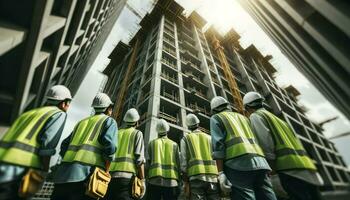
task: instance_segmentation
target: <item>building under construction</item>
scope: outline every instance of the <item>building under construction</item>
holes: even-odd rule
[[[283,89],[276,84],[274,77],[276,70],[268,61],[273,57],[262,55],[254,45],[245,48],[241,47],[239,41],[240,37],[233,29],[223,36],[219,34],[211,27],[203,33],[202,28],[207,22],[194,11],[188,18],[182,14],[184,9],[178,4],[171,0],[160,0],[151,12],[144,17],[140,23],[141,28],[129,44],[119,43],[110,55],[111,62],[104,71],[109,78],[104,90],[116,101],[115,116],[120,121],[122,115],[129,108],[134,107],[139,110],[141,117],[139,128],[143,131],[146,145],[149,141],[157,136],[155,128],[158,117],[168,121],[171,127],[168,138],[178,142],[188,130],[185,123],[185,116],[189,113],[196,113],[201,121],[201,129],[209,134],[210,106],[210,100],[217,95],[221,95],[230,101],[234,110],[242,112],[242,106],[241,97],[248,91],[255,90],[264,95],[267,101],[266,107],[287,121],[298,135],[310,156],[316,164],[325,182],[324,190],[334,190],[343,189],[349,186],[349,171],[333,144],[322,133],[321,127],[306,117],[304,108],[298,105],[297,98],[299,93],[293,86]]]
[[[254,19],[271,39],[289,59],[331,103],[335,106],[350,120],[350,108],[349,104],[350,94],[349,85],[350,67],[350,17],[349,13],[350,5],[348,1],[334,1],[322,0],[318,1],[302,0],[239,0],[242,6]]]
[[[0,0],[0,124],[0,136],[8,126],[18,115],[27,110],[43,105],[45,101],[44,97],[48,89],[55,84],[62,84],[67,86],[74,94],[97,56],[127,0],[43,0],[39,1],[31,0]]]

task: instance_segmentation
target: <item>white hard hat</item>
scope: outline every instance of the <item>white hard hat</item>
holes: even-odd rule
[[[124,122],[128,122],[132,123],[137,122],[140,118],[140,116],[138,112],[135,108],[132,108],[128,110],[125,114],[123,120]]]
[[[112,102],[111,100],[107,94],[103,93],[98,93],[100,94],[97,94],[93,100],[92,105],[93,108],[106,108],[114,104]]]
[[[200,123],[200,121],[196,115],[192,114],[188,114],[186,117],[186,125],[189,127],[191,127]]]
[[[247,93],[246,93],[243,98],[243,105],[245,106],[257,100],[259,100],[263,101],[264,99],[264,97],[260,94],[257,92],[252,91]]]
[[[211,101],[210,106],[211,104],[211,110],[213,110],[221,106],[226,104],[227,106],[229,103],[226,99],[221,96],[218,96],[214,97]]]
[[[72,98],[71,94],[68,88],[62,85],[56,85],[52,87],[51,87],[48,92],[46,96],[48,100],[60,101],[67,100],[65,99],[71,100]]]
[[[156,127],[156,131],[159,133],[165,133],[169,131],[170,129],[170,127],[167,121],[163,119],[160,119],[157,123]]]

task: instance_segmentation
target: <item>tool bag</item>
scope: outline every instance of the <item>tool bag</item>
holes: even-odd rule
[[[141,197],[141,195],[144,189],[143,186],[143,181],[139,178],[137,176],[133,176],[132,187],[131,194],[134,199],[140,199]]]
[[[95,167],[95,169],[91,176],[90,177],[85,194],[91,197],[96,199],[103,198],[106,194],[108,189],[108,185],[111,180],[111,175],[110,177],[109,170],[110,162],[106,162],[106,170],[104,170],[98,167]]]
[[[27,173],[23,176],[19,189],[18,194],[20,197],[27,198],[35,195],[41,188],[45,180],[45,177],[43,176],[37,171],[33,169],[29,169]]]

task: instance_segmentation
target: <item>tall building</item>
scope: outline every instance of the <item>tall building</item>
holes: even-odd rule
[[[42,0],[38,1],[32,0],[0,0],[0,122],[0,134],[22,112],[45,103],[45,94],[50,87],[56,84],[62,84],[70,88],[73,94],[76,92],[82,80],[94,61],[118,17],[124,5],[127,0]]]
[[[241,4],[255,20],[266,33],[297,68],[301,72],[306,76],[314,86],[350,120],[350,107],[349,103],[350,95],[349,83],[350,71],[350,14],[349,16],[350,5],[348,1],[333,1],[321,0],[317,1],[303,0],[286,0],[282,1],[278,0],[239,0]]]
[[[146,146],[149,141],[157,136],[155,126],[159,117],[167,120],[170,124],[169,138],[178,142],[188,130],[185,123],[185,116],[189,113],[196,113],[201,121],[201,129],[209,134],[210,106],[210,101],[215,95],[220,95],[226,98],[231,102],[234,100],[229,88],[229,84],[220,60],[212,43],[215,37],[220,41],[228,64],[234,75],[242,96],[248,91],[254,90],[263,94],[267,100],[267,108],[286,120],[296,132],[310,156],[315,162],[325,182],[324,189],[329,190],[341,189],[349,186],[349,171],[332,143],[323,135],[319,126],[307,118],[303,108],[299,106],[296,98],[300,93],[292,86],[285,89],[279,88],[274,79],[274,74],[276,70],[270,63],[271,56],[263,56],[253,44],[245,49],[239,45],[239,36],[233,29],[223,37],[212,28],[203,33],[202,28],[207,22],[195,12],[188,17],[182,15],[183,7],[171,0],[159,0],[152,11],[144,17],[140,23],[141,28],[129,44],[120,42],[109,56],[111,62],[103,72],[109,77],[105,90],[119,106],[123,109],[121,113],[132,107],[137,108],[141,116],[139,127],[143,132]],[[124,84],[126,89],[124,98],[119,98]]]

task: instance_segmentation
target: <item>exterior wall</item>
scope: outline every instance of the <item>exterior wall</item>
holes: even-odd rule
[[[349,56],[350,50],[350,28],[349,30],[350,18],[347,11],[350,9],[349,4],[338,1],[328,1],[324,0],[318,1],[312,1],[304,0],[296,1],[290,0],[286,1],[270,0],[254,1],[256,0],[239,0],[242,5],[281,50],[310,81],[317,87],[320,92],[342,112],[350,119],[350,107],[347,100],[350,99],[350,92],[348,84],[348,78],[350,74],[350,60]]]
[[[135,36],[142,41],[139,49],[126,100],[123,105],[124,113],[129,108],[133,107],[137,108],[141,116],[139,127],[144,132],[145,144],[156,137],[155,125],[159,117],[169,121],[171,129],[168,137],[178,142],[188,130],[185,124],[185,116],[189,113],[196,113],[201,121],[200,125],[204,131],[209,133],[210,105],[210,100],[217,95],[223,96],[233,103],[233,97],[230,92],[228,84],[221,66],[210,39],[191,18],[186,19],[181,14],[174,18],[170,11],[165,10],[161,16],[153,20],[146,31]],[[235,75],[242,96],[248,91],[254,90],[263,94],[267,100],[267,108],[286,120],[297,133],[309,154],[315,161],[326,184],[324,190],[333,190],[349,186],[349,171],[346,167],[341,157],[331,142],[326,139],[318,126],[307,118],[291,94],[277,85],[273,78],[273,74],[267,70],[265,65],[251,48],[243,49],[240,45],[237,51],[230,47],[234,44],[223,41],[224,50],[232,71]],[[106,85],[105,92],[114,96],[118,93],[123,77],[123,72],[127,66],[132,49],[131,44],[131,50],[123,56],[114,59],[111,55],[111,63],[106,70],[109,79]]]
[[[91,66],[121,11],[122,8],[126,1],[110,0],[44,0],[38,1],[30,0],[23,2],[18,0],[10,1],[0,0],[0,31],[1,35],[0,58],[0,111],[1,109],[0,122],[1,130],[8,125],[21,113],[32,108],[45,104],[45,94],[50,87],[56,84],[62,84],[68,86],[74,95],[86,73]]]

